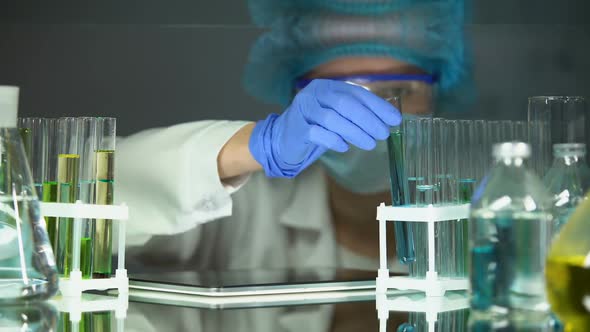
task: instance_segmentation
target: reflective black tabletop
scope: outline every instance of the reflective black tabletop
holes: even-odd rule
[[[333,303],[328,298],[321,304],[307,304],[305,300],[293,304],[225,309],[209,309],[165,304],[137,302],[121,298],[85,294],[81,301],[68,302],[58,298],[44,303],[10,307],[0,305],[0,331],[152,331],[256,331],[260,332],[271,331],[338,332],[359,331],[439,332],[444,331],[560,331],[555,320],[548,314],[525,314],[492,320],[478,318],[470,312],[466,294],[454,293],[442,298],[425,298],[421,295],[403,295],[377,299],[369,298]],[[92,307],[89,303],[104,303],[111,300],[105,311],[79,313]]]

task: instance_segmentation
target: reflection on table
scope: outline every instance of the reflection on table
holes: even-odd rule
[[[64,312],[65,308],[73,309],[59,299],[44,303],[6,307],[0,307],[0,331],[82,331],[86,332],[133,331],[226,331],[237,332],[256,331],[260,332],[282,331],[327,332],[380,331],[380,322],[375,300],[315,305],[303,305],[234,309],[205,309],[150,303],[126,302],[122,305],[128,307],[124,318],[117,310],[81,313],[78,318],[74,318],[75,314]],[[454,297],[431,300],[417,297],[410,299],[423,306],[422,312],[409,312],[398,306],[388,313],[385,329],[381,331],[414,332],[454,332],[469,331],[478,332],[497,331],[502,332],[515,331],[540,332],[561,331],[549,314],[515,315],[502,319],[489,320],[473,315],[467,307],[445,310],[445,304],[461,302],[455,293]],[[83,301],[78,305],[85,306],[85,301],[105,300],[109,301],[115,298],[110,297],[85,294]],[[441,311],[436,314],[434,324],[432,324],[432,313],[429,309]],[[393,298],[394,303],[404,303]]]

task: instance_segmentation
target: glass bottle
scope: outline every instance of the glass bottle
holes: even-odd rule
[[[590,188],[590,170],[587,165],[585,160],[586,150],[586,145],[579,143],[567,143],[553,145],[554,159],[552,166],[544,178],[544,182],[550,193],[553,197],[556,231],[560,229],[563,225],[567,221],[577,205],[583,201],[585,194]]]
[[[525,167],[525,161],[530,157],[531,149],[527,143],[497,143],[493,149],[495,165],[476,190],[473,197],[470,214],[470,267],[471,305],[474,310],[489,314],[506,314],[513,309],[540,311],[548,310],[545,294],[543,272],[546,255],[551,239],[552,221],[550,197],[539,178]]]
[[[0,303],[12,303],[47,298],[55,294],[58,288],[58,277],[52,250],[48,240],[45,223],[40,213],[40,208],[20,134],[17,128],[18,87],[0,87]]]
[[[548,258],[546,272],[548,298],[553,312],[557,315],[564,325],[564,331],[590,331],[590,199],[585,199],[578,207],[556,237],[551,247]]]

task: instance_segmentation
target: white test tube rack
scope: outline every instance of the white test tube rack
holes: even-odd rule
[[[387,294],[377,294],[376,299],[377,311],[380,328],[380,332],[387,332],[387,322],[390,311],[405,312],[421,312],[425,313],[425,319],[428,325],[428,332],[435,332],[439,313],[464,309],[469,308],[469,300],[466,294],[456,294],[452,293],[445,296],[438,297],[416,296],[418,294],[397,296],[393,298],[388,298]]]
[[[411,290],[423,291],[427,297],[439,297],[444,296],[445,292],[453,290],[467,290],[469,286],[468,278],[440,278],[436,270],[435,237],[435,224],[442,221],[467,219],[469,215],[469,204],[441,206],[413,207],[402,206],[398,207],[388,206],[383,203],[377,208],[377,217],[379,224],[380,265],[376,282],[376,294],[386,294],[388,289]],[[388,266],[387,243],[386,229],[388,221],[421,222],[427,223],[428,253],[428,267],[425,278],[420,278],[404,276],[390,276]]]
[[[72,218],[73,222],[73,250],[72,269],[69,278],[60,278],[59,283],[59,288],[63,297],[81,297],[83,291],[92,290],[100,290],[117,289],[120,294],[128,294],[128,281],[127,272],[125,268],[125,244],[126,224],[125,222],[128,218],[128,208],[125,204],[119,205],[107,205],[85,204],[78,200],[76,203],[41,203],[41,214],[46,217],[57,217]],[[117,249],[118,257],[118,265],[114,277],[101,279],[83,279],[80,269],[81,235],[82,229],[81,224],[83,219],[111,219],[118,232],[118,245]]]

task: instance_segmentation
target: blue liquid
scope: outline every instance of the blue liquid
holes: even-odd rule
[[[408,200],[409,191],[404,173],[403,136],[401,130],[393,131],[388,139],[388,147],[390,163],[389,167],[392,199],[393,206],[401,206],[409,203]],[[414,238],[411,227],[407,222],[395,221],[394,223],[396,246],[396,251],[399,261],[403,264],[409,264],[415,260]]]

